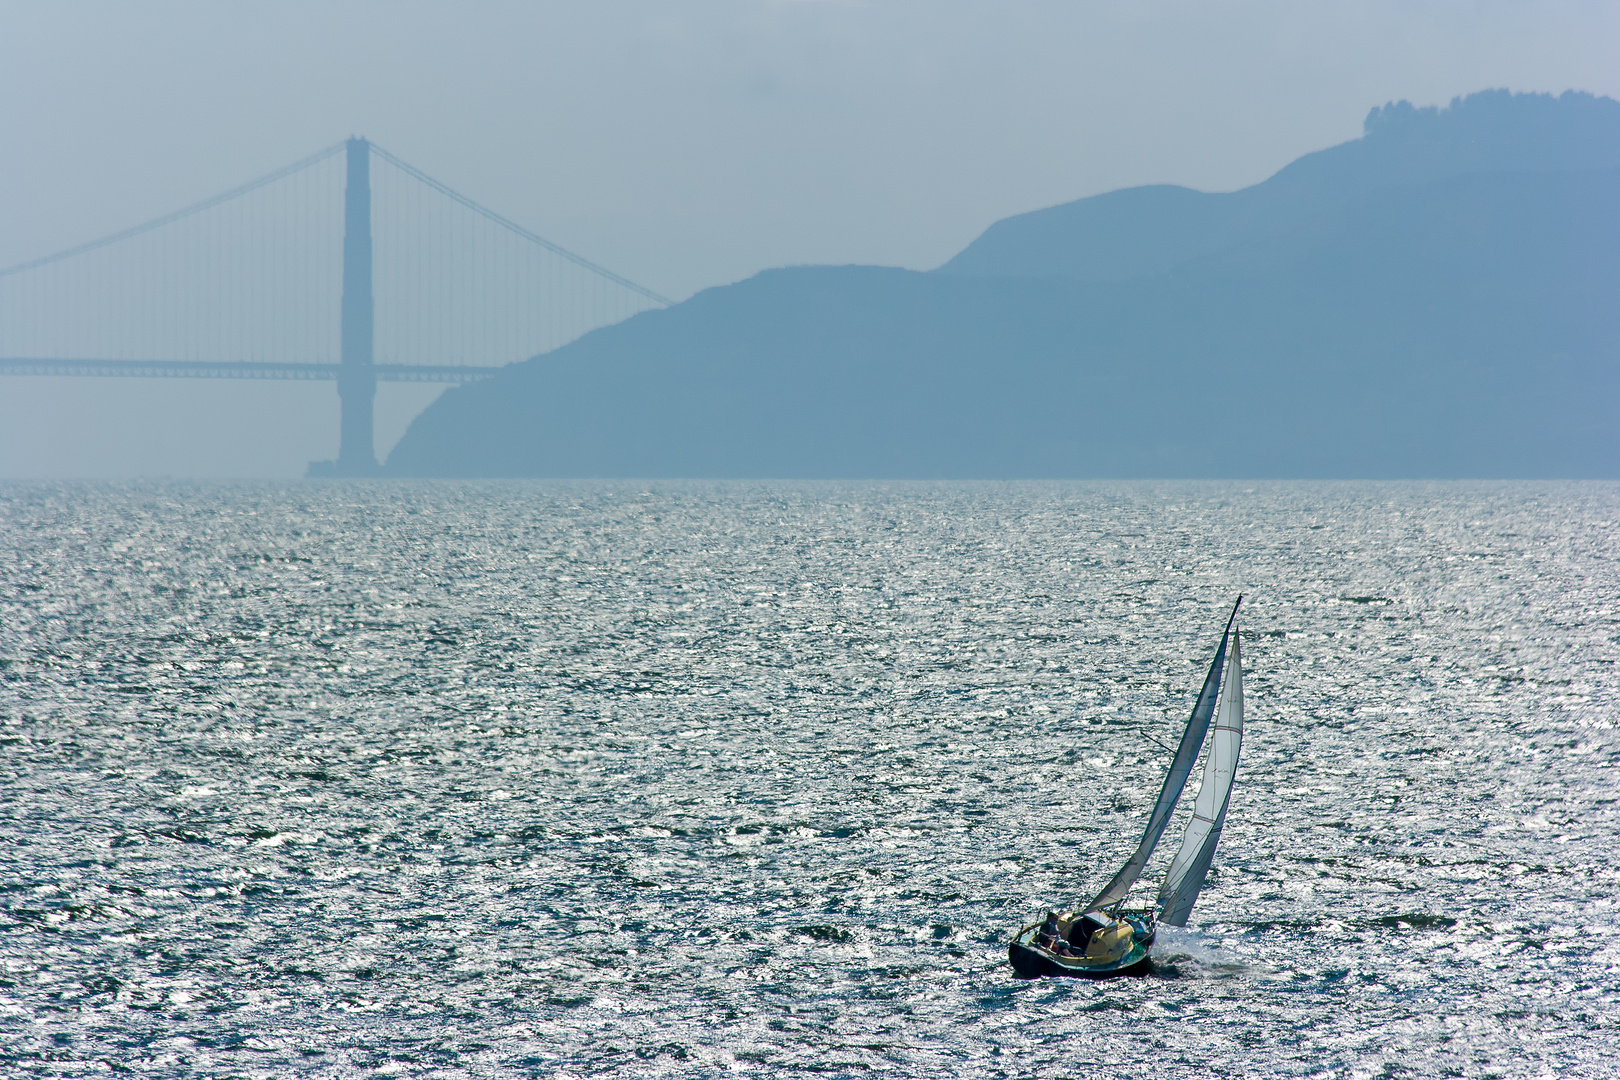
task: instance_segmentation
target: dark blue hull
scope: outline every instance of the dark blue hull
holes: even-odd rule
[[[1117,964],[1103,967],[1089,966],[1073,961],[1059,958],[1044,950],[1024,946],[1014,942],[1009,945],[1009,957],[1016,976],[1020,978],[1064,977],[1097,980],[1122,977],[1145,977],[1151,971],[1151,960],[1146,950],[1139,947]]]

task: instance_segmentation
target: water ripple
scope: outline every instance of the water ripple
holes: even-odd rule
[[[1610,484],[637,484],[598,483],[0,486],[0,840],[0,1060],[8,1074],[288,1075],[943,1075],[1608,1076],[1620,1021],[1620,871],[1615,868],[1620,487]],[[1251,724],[1225,839],[1190,929],[1163,933],[1151,978],[1103,984],[1014,981],[1005,962],[1007,935],[1047,906],[1098,886],[1133,843],[1174,739],[1232,596],[1243,590]]]

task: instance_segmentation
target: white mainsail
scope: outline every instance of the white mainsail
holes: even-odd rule
[[[1180,851],[1175,856],[1157,900],[1161,906],[1160,921],[1174,926],[1184,926],[1202,887],[1223,827],[1241,746],[1243,717],[1243,693],[1239,630],[1233,626],[1226,678],[1222,680],[1220,700],[1210,735],[1204,773]]]
[[[1226,668],[1227,646],[1242,598],[1241,594],[1235,603],[1226,628],[1143,835],[1135,852],[1127,862],[1083,910],[1096,911],[1123,900],[1145,867],[1169,821],[1202,746],[1212,715],[1218,707],[1222,674]]]

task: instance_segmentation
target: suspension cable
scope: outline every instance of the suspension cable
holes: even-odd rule
[[[627,279],[532,232],[465,196],[393,155],[375,143],[370,143],[372,150],[392,165],[451,199],[524,238],[592,272],[663,306],[672,306],[674,301]]]
[[[339,142],[303,159],[229,191],[144,223],[98,239],[0,270],[0,277],[8,276],[87,252],[127,239],[205,210],[279,180],[321,161],[344,149],[345,143]]]

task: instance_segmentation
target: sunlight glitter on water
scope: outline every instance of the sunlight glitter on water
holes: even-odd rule
[[[1045,1075],[1093,1067],[1123,1076],[1608,1075],[1620,984],[1615,851],[1620,487],[1610,484],[599,484],[12,485],[0,490],[4,757],[0,1051],[6,1072],[66,1076],[118,1067],[155,1075],[644,1075],[736,1074]],[[1189,930],[1164,934],[1152,978],[1099,985],[1011,979],[1005,943],[1019,925],[1100,885],[1134,843],[1178,732],[1233,596],[1242,590],[1250,720],[1227,832]]]

